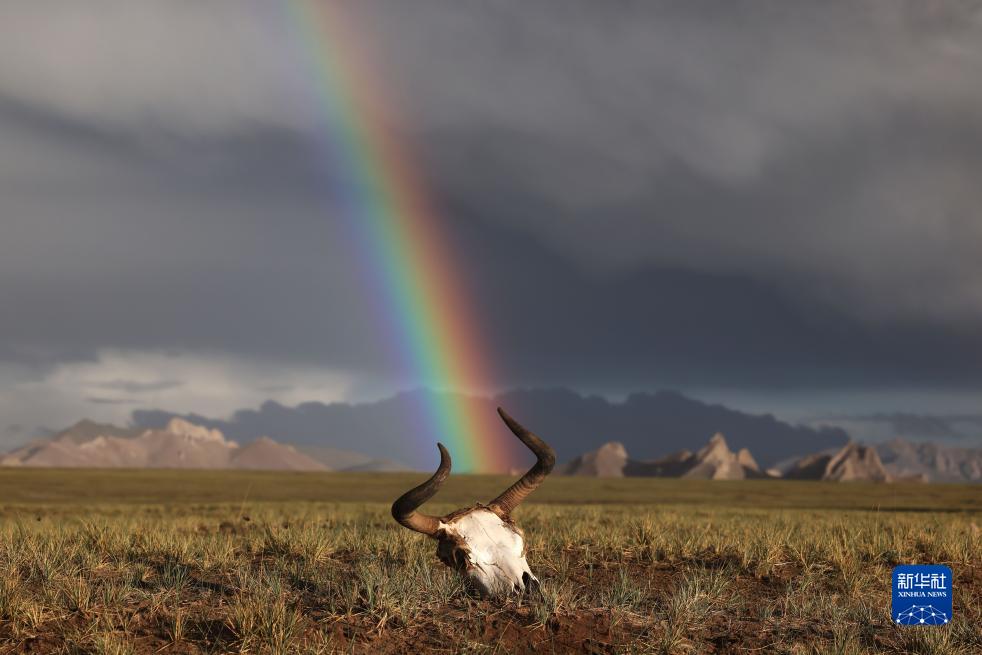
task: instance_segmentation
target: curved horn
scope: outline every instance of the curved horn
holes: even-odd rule
[[[489,506],[496,513],[503,517],[507,517],[529,494],[537,488],[554,467],[555,461],[555,454],[552,448],[543,440],[522,426],[498,406],[497,411],[501,418],[510,429],[537,457],[537,462],[525,475],[491,502]]]
[[[392,515],[395,520],[405,527],[434,538],[441,522],[438,518],[416,511],[416,509],[435,495],[450,473],[451,467],[451,459],[449,453],[443,445],[438,443],[441,459],[438,469],[428,480],[408,491],[396,500],[392,506]]]

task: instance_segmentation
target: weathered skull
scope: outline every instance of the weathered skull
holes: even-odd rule
[[[555,455],[551,447],[519,424],[499,407],[498,413],[511,430],[537,457],[537,462],[523,477],[487,505],[478,504],[441,517],[434,517],[416,511],[419,506],[434,496],[450,473],[451,459],[445,447],[438,443],[441,461],[436,473],[427,481],[404,494],[392,506],[393,517],[402,525],[438,540],[437,554],[442,562],[461,573],[479,593],[486,596],[525,592],[538,588],[538,581],[530,570],[525,557],[524,533],[511,521],[510,514],[543,480],[554,467]]]

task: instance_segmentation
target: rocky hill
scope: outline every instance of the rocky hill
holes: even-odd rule
[[[895,479],[885,468],[875,448],[851,442],[834,454],[820,453],[807,456],[799,460],[785,473],[784,477],[788,479],[844,481],[862,481],[891,482]]]
[[[603,445],[595,451],[591,451],[577,457],[557,470],[558,474],[596,477],[624,477],[628,456],[625,447],[619,442],[610,442]]]

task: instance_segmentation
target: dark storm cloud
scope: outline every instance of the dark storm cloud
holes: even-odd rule
[[[825,305],[809,306],[786,297],[779,286],[743,276],[665,268],[648,268],[616,276],[594,275],[543,245],[487,224],[470,224],[468,234],[459,236],[479,281],[478,309],[498,364],[513,379],[533,386],[558,380],[586,387],[627,390],[654,385],[794,387],[832,387],[844,385],[900,386],[945,384],[976,385],[982,364],[979,334],[908,323],[869,324]]]
[[[889,429],[894,436],[927,439],[976,440],[982,432],[982,415],[972,414],[953,414],[939,415],[904,412],[889,412],[856,417],[847,420],[877,424],[881,424]]]
[[[456,3],[428,1],[358,3],[358,15],[405,132],[415,145],[454,244],[503,384],[570,384],[621,390],[654,384],[816,386],[982,384],[982,189],[981,19],[977,6],[912,3]],[[0,190],[5,217],[0,252],[0,359],[43,362],[93,356],[101,348],[206,350],[391,374],[385,323],[363,281],[374,262],[354,245],[331,206],[318,107],[295,29],[265,2],[102,3],[102,11],[69,3],[11,3],[0,9]]]
[[[465,50],[471,70],[448,55],[468,23],[451,15],[419,49],[430,55],[403,59],[438,66],[454,83],[428,85],[421,71],[407,85],[425,115],[433,103],[446,107],[432,129],[438,181],[492,206],[485,213],[540,235],[549,244],[602,271],[636,269],[654,264],[753,277],[784,285],[787,297],[826,301],[862,318],[979,318],[981,281],[977,178],[980,171],[980,96],[969,80],[980,61],[977,16],[944,11],[924,12],[916,5],[767,6],[760,4],[651,4],[625,11],[622,4],[594,3],[560,15],[501,11],[480,22],[485,33]],[[473,111],[451,114],[464,101]]]

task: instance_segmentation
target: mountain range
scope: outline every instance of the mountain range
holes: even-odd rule
[[[556,474],[598,477],[668,477],[721,480],[763,479],[776,478],[837,481],[982,482],[982,450],[948,447],[932,443],[913,443],[898,439],[872,446],[851,442],[788,461],[778,467],[762,469],[747,447],[732,451],[723,433],[716,433],[696,452],[684,449],[656,459],[633,459],[622,442],[609,442],[557,466]],[[258,469],[308,471],[389,471],[408,470],[402,463],[387,459],[377,460],[360,453],[324,446],[297,447],[262,436],[243,445],[227,438],[220,430],[194,424],[176,416],[159,429],[125,428],[84,420],[50,437],[30,443],[0,457],[0,465],[36,467]]]
[[[436,455],[435,442],[452,436],[431,434],[419,422],[419,408],[453,402],[472,415],[489,417],[495,426],[494,441],[487,448],[510,455],[513,462],[525,462],[529,455],[504,426],[496,423],[495,407],[501,405],[522,422],[551,443],[561,461],[571,459],[607,440],[618,440],[638,459],[651,459],[683,449],[695,451],[702,447],[708,435],[721,431],[735,449],[747,448],[765,468],[785,459],[845,445],[850,436],[841,428],[827,427],[815,428],[783,422],[768,414],[755,415],[695,400],[673,391],[631,394],[619,403],[597,396],[584,396],[566,389],[511,390],[491,398],[459,395],[453,397],[426,390],[407,392],[376,402],[356,404],[307,402],[291,408],[269,400],[258,409],[240,410],[226,420],[190,414],[180,416],[193,423],[220,430],[231,438],[246,442],[265,435],[303,449],[310,446],[355,449],[374,459],[394,459],[422,471],[433,467]],[[133,413],[133,422],[141,428],[160,428],[177,414],[153,410],[139,410]]]
[[[957,448],[935,443],[914,443],[899,439],[870,446],[854,443],[843,429],[792,425],[767,414],[754,415],[702,402],[672,391],[632,394],[621,402],[557,389],[511,391],[492,398],[457,396],[452,398],[426,391],[409,392],[373,403],[356,404],[311,402],[289,407],[268,401],[256,410],[241,410],[226,420],[149,410],[134,411],[131,428],[83,421],[50,437],[32,442],[0,457],[0,465],[45,466],[223,468],[260,468],[302,470],[360,470],[369,471],[432,470],[436,437],[418,426],[420,404],[456,402],[472,414],[489,417],[497,427],[494,406],[502,405],[553,445],[563,466],[556,470],[570,474],[606,476],[671,476],[722,479],[768,477],[843,479],[919,479],[942,482],[982,482],[982,449]],[[528,453],[502,425],[488,447],[511,455],[514,462],[528,460]],[[612,438],[616,439],[596,449],[596,444]]]

